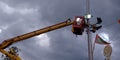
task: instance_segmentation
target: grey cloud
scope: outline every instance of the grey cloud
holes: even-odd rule
[[[113,0],[115,1],[111,0],[110,0],[112,4],[113,3],[115,6],[119,7],[120,3],[119,5],[120,1],[118,0]]]
[[[16,13],[11,15],[6,14],[2,12],[0,12],[1,14],[0,21],[0,25],[4,26],[5,25],[9,25],[13,23],[15,23],[21,19],[24,21],[18,22],[18,23],[13,25],[9,28],[3,32],[2,32],[0,36],[2,41],[7,38],[13,37],[14,36],[19,35],[32,31],[36,30],[43,27],[58,23],[64,21],[65,21],[65,19],[69,17],[72,18],[77,15],[84,15],[85,13],[85,0],[50,0],[52,1],[48,0],[4,0],[3,2],[7,3],[9,6],[17,8],[38,8],[38,11],[34,13],[26,15],[21,15]],[[14,44],[12,45],[18,46],[21,50],[21,54],[23,59],[28,60],[86,60],[88,59],[87,50],[87,43],[86,32],[84,32],[84,35],[76,38],[76,37],[71,31],[71,26],[67,27],[66,27],[47,33],[47,35],[51,38],[50,41],[50,49],[46,49],[42,47],[35,44],[36,38],[36,37],[28,39],[24,41]],[[96,17],[100,17],[103,19],[103,23],[102,23],[104,28],[98,31],[97,33],[105,32],[106,33],[110,34],[110,39],[115,42],[113,43],[116,50],[113,50],[113,52],[112,59],[115,60],[119,59],[117,52],[120,48],[119,47],[119,37],[120,35],[116,33],[119,32],[119,24],[116,24],[112,26],[110,25],[110,27],[106,25],[108,25],[112,23],[115,22],[117,23],[117,18],[118,20],[120,16],[119,15],[120,9],[119,11],[119,6],[115,6],[120,4],[116,3],[120,1],[117,0],[113,1],[105,0],[91,0],[91,12],[93,15],[95,20]],[[104,56],[102,54],[103,46],[96,45],[95,54],[94,60],[103,60],[104,58]],[[95,34],[92,35],[95,36]],[[94,19],[93,22],[95,21]],[[93,38],[94,40],[94,37]]]

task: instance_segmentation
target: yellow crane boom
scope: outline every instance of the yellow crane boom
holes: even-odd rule
[[[1,52],[9,57],[14,60],[22,60],[18,57],[14,56],[11,54],[10,54],[4,50],[6,48],[12,44],[19,41],[22,41],[29,38],[39,35],[43,33],[44,33],[57,29],[67,26],[71,25],[72,23],[73,25],[73,20],[72,22],[69,18],[68,20],[54,25],[40,29],[32,32],[21,35],[10,39],[4,40],[0,45],[0,52]]]
[[[13,55],[3,49],[0,49],[0,53],[1,52],[13,60],[21,60],[21,58],[17,55]]]

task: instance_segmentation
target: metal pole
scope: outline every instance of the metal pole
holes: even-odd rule
[[[85,20],[87,20],[87,26],[88,24],[87,28],[87,32],[88,44],[88,52],[89,60],[93,60],[92,45],[92,44],[90,32],[90,25],[89,18]],[[90,0],[86,0],[86,15],[90,14]]]
[[[87,28],[87,32],[88,44],[88,52],[89,60],[93,60],[92,47],[92,43],[90,33],[90,25],[89,27],[90,23],[88,18],[87,20],[87,24],[88,24]]]
[[[86,0],[86,14],[90,14],[90,0]]]

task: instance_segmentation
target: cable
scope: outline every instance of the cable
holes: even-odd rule
[[[110,24],[103,27],[103,28],[110,27],[112,25],[116,24],[116,22],[114,22]]]

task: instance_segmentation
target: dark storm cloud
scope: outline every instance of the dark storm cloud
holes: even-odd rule
[[[74,18],[74,16],[79,15],[84,15],[85,13],[85,0],[5,0],[1,2],[3,2],[7,4],[11,7],[17,9],[22,9],[27,8],[28,10],[31,9],[37,9],[37,11],[33,11],[33,13],[27,14],[22,14],[18,11],[12,14],[8,14],[2,11],[4,10],[0,9],[1,12],[0,17],[1,21],[0,19],[1,26],[11,25],[11,26],[2,32],[0,36],[2,38],[0,38],[1,40],[15,36],[22,35],[20,34],[26,33],[31,31],[36,30],[40,28],[54,24],[64,21],[65,21],[66,18]],[[39,41],[36,37],[25,40],[26,41],[19,42],[15,44],[14,45],[18,46],[21,50],[21,57],[25,60],[86,60],[88,59],[87,50],[87,43],[86,32],[84,32],[84,35],[76,38],[76,37],[71,31],[71,26],[67,27],[65,27],[51,32],[47,33],[47,35],[50,39],[50,45],[48,49],[47,49],[36,44],[36,43],[37,39]],[[119,32],[120,33],[118,23],[116,26],[116,24],[110,27],[106,26],[112,23],[118,21],[116,20],[120,17],[119,14],[120,10],[119,9],[119,3],[118,5],[119,0],[112,1],[108,0],[91,0],[91,12],[93,15],[95,20],[96,17],[100,17],[103,19],[103,23],[102,23],[104,28],[98,31],[97,33],[101,33],[102,32],[107,33],[110,35],[110,39],[115,42],[114,43],[115,51],[114,49],[113,52],[112,59],[114,60],[118,60],[119,58],[119,54],[116,54],[119,49],[119,40],[118,42],[120,35],[116,33]],[[97,60],[103,60],[104,58],[102,53],[103,47],[104,46],[101,46],[97,45],[95,51],[95,55],[94,59]],[[95,34],[92,35],[95,36]],[[93,39],[95,38],[94,36]],[[113,38],[116,37],[115,39]],[[20,23],[19,21],[20,19]],[[95,21],[94,19],[93,21]],[[7,37],[4,37],[5,36]],[[118,56],[115,56],[116,55]]]
[[[52,32],[56,34],[53,34],[50,36],[55,38],[51,38],[51,48],[53,49],[54,53],[51,55],[49,55],[53,58],[57,58],[56,59],[58,58],[59,60],[62,59],[62,60],[69,59],[69,60],[76,59],[76,60],[83,59],[84,60],[88,58],[86,58],[87,52],[86,53],[87,49],[86,46],[87,48],[87,44],[85,43],[84,44],[81,42],[86,42],[87,41],[83,38],[85,37],[79,38],[80,37],[76,38],[75,35],[72,34],[71,31],[63,28],[60,30],[59,30]],[[56,55],[57,54],[59,55]]]
[[[42,9],[42,14],[43,18],[49,21],[56,22],[61,21],[62,19],[62,21],[68,18],[72,18],[76,15],[83,15],[84,13],[84,3],[83,2],[85,1],[79,0],[73,0],[75,1],[71,0],[57,0],[49,2],[49,4],[45,4]]]

